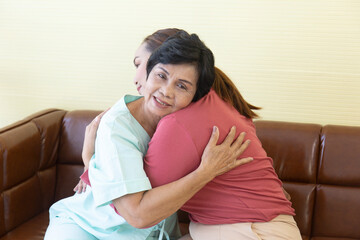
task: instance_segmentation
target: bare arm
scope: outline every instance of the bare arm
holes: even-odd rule
[[[139,228],[143,228],[152,226],[174,213],[197,192],[215,177],[252,160],[252,158],[246,158],[238,160],[237,157],[242,154],[249,144],[249,141],[243,142],[245,134],[243,133],[234,141],[236,129],[232,129],[222,144],[216,146],[219,136],[219,132],[216,127],[202,155],[202,160],[200,166],[194,171],[182,178],[178,180],[165,185],[154,188],[148,191],[129,194],[113,200],[113,203],[119,213],[133,226]]]

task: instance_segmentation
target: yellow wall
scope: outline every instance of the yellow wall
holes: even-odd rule
[[[0,0],[0,128],[44,108],[79,109],[104,109],[110,106],[125,93],[136,93],[132,81],[134,70],[132,65],[133,53],[143,38],[159,28],[176,27],[198,33],[215,54],[217,66],[223,69],[234,81],[246,99],[253,104],[264,108],[259,113],[263,119],[329,124],[360,125],[360,1],[356,0],[226,0],[219,1],[199,0],[172,1],[96,0]]]

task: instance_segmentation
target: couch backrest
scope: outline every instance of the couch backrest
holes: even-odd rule
[[[101,112],[99,111],[78,110],[80,111],[69,111],[64,117],[62,122],[61,137],[59,148],[59,152],[57,164],[57,182],[55,196],[55,201],[74,194],[73,189],[79,180],[79,176],[83,173],[84,165],[81,156],[86,126]]]
[[[320,138],[321,126],[313,124],[302,124],[282,122],[262,121],[256,121],[257,134],[262,142],[264,148],[268,154],[274,160],[274,167],[280,179],[283,181],[284,187],[291,195],[293,206],[296,210],[296,215],[295,219],[301,231],[302,235],[306,236],[310,236],[311,232],[312,216],[315,199],[316,179],[320,146]]]
[[[304,239],[323,240],[360,239],[360,127],[332,126],[322,126],[315,124],[310,124],[268,121],[256,121],[257,133],[267,153],[274,161],[274,167],[286,189],[291,195],[296,214],[295,218],[298,224]],[[41,212],[46,211],[54,201],[73,194],[72,190],[77,183],[83,170],[81,154],[85,128],[100,111],[65,111],[52,109],[41,112],[31,116],[24,120],[0,130],[0,236],[20,225]]]
[[[256,121],[257,133],[267,153],[274,161],[274,167],[279,177],[283,181],[285,189],[290,193],[296,213],[295,217],[304,239],[322,240],[349,239],[360,239],[360,127],[332,126],[323,126],[311,124],[265,121]]]
[[[312,236],[331,236],[340,238],[360,239],[360,127],[334,126],[328,125],[323,127],[321,134],[321,148],[318,169],[316,199],[313,218],[313,227]]]

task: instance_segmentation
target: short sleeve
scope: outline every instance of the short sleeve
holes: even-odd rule
[[[143,158],[146,151],[139,140],[139,136],[136,135],[136,131],[126,124],[126,119],[122,121],[118,119],[116,121],[110,120],[102,119],[97,134],[95,146],[95,156],[89,165],[89,177],[95,202],[97,206],[111,203],[111,201],[124,195],[144,191],[152,188],[143,168]]]
[[[144,165],[147,176],[148,176],[153,187],[155,187],[169,183],[179,179],[193,171],[197,168],[201,160],[201,156],[196,149],[193,139],[185,127],[178,122],[174,116],[167,116],[160,121],[156,130],[156,131],[149,144],[149,148],[144,160],[145,165]]]

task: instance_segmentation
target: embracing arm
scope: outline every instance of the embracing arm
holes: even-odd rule
[[[245,134],[243,133],[234,141],[236,129],[232,128],[230,132],[222,144],[216,146],[219,136],[219,131],[215,127],[213,133],[203,153],[201,162],[198,168],[179,180],[157,187],[147,191],[129,194],[113,200],[113,203],[119,213],[133,226],[139,228],[143,228],[152,226],[174,213],[197,192],[215,177],[252,160],[252,158],[246,158],[238,160],[237,157],[242,154],[249,144],[248,140],[243,143]]]
[[[104,111],[94,118],[91,123],[86,126],[84,140],[82,154],[82,158],[84,165],[84,172],[86,172],[89,166],[89,163],[94,153],[95,145],[96,133],[100,123],[102,116],[110,109],[106,109],[108,110]],[[74,192],[81,193],[86,191],[86,187],[87,185],[81,178],[78,183],[73,190]]]
[[[235,167],[253,160],[249,158],[238,160],[235,159],[248,147],[249,140],[242,144],[244,138],[244,134],[240,135],[234,143],[235,129],[232,130],[226,140],[220,145],[216,145],[219,137],[218,129],[216,128],[211,138],[204,151],[200,166],[194,171],[187,169],[185,171],[175,166],[176,173],[168,173],[173,179],[168,179],[170,183],[152,189],[148,191],[144,191],[131,194],[125,195],[112,201],[118,212],[132,225],[139,228],[149,227],[161,221],[175,212],[187,201],[204,186],[215,177]],[[95,135],[98,125],[98,121],[94,120],[87,128],[84,145],[83,158],[86,166],[94,151]],[[161,151],[163,154],[162,158],[167,157],[173,158],[177,156],[176,163],[185,157],[186,149],[182,149],[174,148],[178,151],[169,151]],[[179,178],[185,175],[184,171],[191,173],[180,179]],[[173,142],[167,141],[171,146]]]

